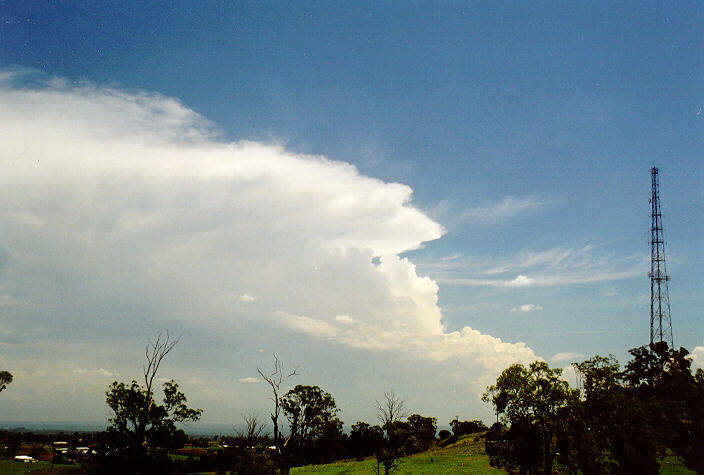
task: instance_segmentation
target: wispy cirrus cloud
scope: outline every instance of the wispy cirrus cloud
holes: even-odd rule
[[[525,196],[509,196],[497,201],[483,203],[477,206],[464,210],[461,214],[461,219],[475,224],[490,225],[503,223],[517,217],[536,212],[553,203],[549,201],[541,199],[532,194]]]
[[[420,263],[424,270],[430,273],[439,283],[464,286],[505,287],[545,287],[580,284],[626,279],[642,275],[646,256],[642,255],[635,255],[620,256],[602,246],[593,244],[583,244],[568,246],[563,245],[536,251],[521,251],[510,257],[493,258],[459,257],[444,261],[440,260]]]
[[[114,378],[119,376],[118,374],[104,369],[105,368],[89,369],[77,368],[72,371],[74,375],[83,376],[101,377],[108,378]]]

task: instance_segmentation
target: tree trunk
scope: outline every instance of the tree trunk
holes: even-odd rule
[[[543,470],[544,475],[552,475],[552,459],[553,461],[551,445],[549,442],[545,442],[544,463],[544,472]]]

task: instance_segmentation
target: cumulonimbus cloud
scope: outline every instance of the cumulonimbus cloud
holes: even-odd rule
[[[363,351],[400,353],[422,361],[453,361],[491,375],[513,362],[536,359],[530,347],[509,343],[469,328],[450,332],[444,327],[436,282],[418,275],[412,261],[398,256],[444,234],[443,227],[412,205],[410,187],[365,176],[348,163],[291,152],[280,146],[250,142],[227,143],[219,139],[212,124],[176,100],[156,94],[48,80],[18,86],[22,78],[5,73],[0,86],[0,249],[7,256],[0,270],[0,301],[6,311],[0,332],[18,321],[27,328],[38,324],[51,328],[50,313],[71,303],[71,318],[79,323],[91,319],[110,302],[169,319],[209,322],[215,314],[223,326],[247,317],[277,322],[289,330]],[[530,285],[530,279],[520,275],[512,285]]]

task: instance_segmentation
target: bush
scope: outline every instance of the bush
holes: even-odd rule
[[[467,421],[460,421],[456,419],[452,421],[451,420],[450,425],[454,434],[458,436],[480,432],[486,431],[488,429],[486,425],[480,420]]]
[[[453,434],[447,438],[440,440],[437,445],[440,447],[446,447],[446,446],[454,443],[457,442],[458,438],[457,436]]]

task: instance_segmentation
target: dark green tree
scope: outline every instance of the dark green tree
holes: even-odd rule
[[[299,464],[331,461],[342,452],[343,448],[340,442],[342,438],[342,422],[337,416],[338,411],[334,398],[317,386],[298,385],[281,397],[281,407],[289,423],[289,440],[287,446],[287,452],[293,457],[294,463]]]
[[[612,473],[617,467],[612,448],[615,436],[617,435],[616,424],[622,421],[619,414],[624,401],[620,381],[620,366],[612,355],[605,357],[598,355],[586,361],[572,364],[580,381],[580,400],[575,402],[561,433],[559,451],[561,455],[560,460],[563,464],[577,468],[586,474]]]
[[[573,401],[571,410],[567,412],[564,423],[558,426],[558,450],[560,454],[559,460],[563,465],[587,474],[628,473],[657,473],[657,439],[647,419],[647,404],[627,393],[622,385],[620,366],[612,355],[605,357],[598,355],[590,359],[573,365],[580,381],[580,399]]]
[[[480,420],[464,421],[460,421],[456,418],[449,423],[450,426],[454,435],[457,436],[468,434],[471,434],[488,430],[488,427]]]
[[[360,460],[367,456],[373,455],[378,447],[382,446],[384,438],[384,432],[379,425],[372,426],[365,422],[358,422],[352,426],[348,440],[347,448],[349,456]]]
[[[704,474],[704,448],[702,442],[704,434],[704,412],[701,407],[704,400],[704,376],[699,369],[696,374],[692,374],[689,353],[685,348],[670,349],[666,342],[659,342],[630,350],[633,359],[627,364],[622,376],[625,383],[628,394],[642,402],[646,407],[644,411],[647,423],[659,441],[661,446],[667,446],[683,459],[689,468]]]
[[[198,420],[202,413],[202,409],[193,409],[187,406],[187,400],[184,394],[180,391],[177,383],[173,380],[163,383],[163,389],[164,395],[162,404],[154,403],[154,395],[147,392],[145,388],[133,380],[129,386],[124,383],[116,381],[112,383],[107,392],[106,402],[115,415],[109,419],[111,425],[107,431],[119,445],[134,447],[140,445],[151,447],[174,448],[182,445],[186,438],[184,432],[176,427],[176,423]],[[144,408],[149,407],[149,412]]]
[[[109,420],[111,424],[107,431],[112,438],[115,445],[127,447],[167,447],[178,443],[184,436],[183,432],[176,428],[175,423],[199,420],[203,410],[188,408],[186,396],[180,391],[177,383],[173,380],[163,383],[164,396],[161,405],[156,402],[154,396],[154,382],[161,362],[177,343],[178,339],[172,340],[168,334],[163,339],[160,334],[156,340],[147,344],[145,352],[146,361],[143,367],[144,386],[133,380],[130,385],[115,380],[106,391],[106,401],[114,415]]]
[[[544,362],[535,361],[527,368],[521,364],[515,364],[504,370],[498,378],[496,384],[489,387],[483,396],[483,400],[492,402],[497,412],[507,424],[510,424],[509,435],[514,447],[507,456],[518,464],[523,472],[529,468],[530,461],[521,455],[522,440],[538,443],[541,468],[546,475],[552,473],[552,469],[559,426],[565,418],[572,401],[577,398],[577,392],[570,389],[568,383],[560,377],[562,370],[558,368],[551,368]]]
[[[2,392],[13,380],[13,375],[8,371],[3,370],[5,371],[0,371],[0,392]]]
[[[435,439],[435,435],[437,431],[437,419],[432,417],[426,417],[416,414],[408,416],[407,421],[410,427],[410,437],[406,444],[406,453],[408,454],[421,452],[429,449]]]

